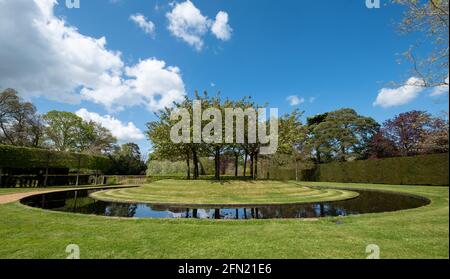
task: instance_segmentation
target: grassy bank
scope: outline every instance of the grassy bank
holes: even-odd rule
[[[225,181],[217,182],[206,180],[193,181],[167,180],[163,180],[154,182],[150,184],[135,188],[107,190],[94,193],[91,196],[100,200],[111,201],[151,203],[166,204],[225,204],[230,205],[247,204],[269,204],[298,203],[316,201],[331,201],[349,199],[358,196],[358,193],[339,189],[314,189],[306,187],[294,182],[266,181]]]
[[[65,247],[69,244],[74,243],[80,246],[82,258],[366,258],[365,248],[369,244],[377,244],[381,250],[381,258],[449,258],[449,228],[448,187],[410,186],[325,183],[301,183],[307,186],[333,186],[353,188],[371,188],[403,192],[425,196],[432,201],[431,205],[415,209],[395,212],[345,217],[325,218],[314,221],[288,220],[258,220],[240,221],[176,219],[167,220],[137,219],[119,219],[48,211],[26,207],[16,202],[0,206],[0,258],[66,258]]]

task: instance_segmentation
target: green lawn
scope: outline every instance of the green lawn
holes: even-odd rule
[[[381,250],[381,258],[449,258],[449,187],[376,185],[326,183],[301,183],[306,186],[323,186],[369,188],[398,191],[425,196],[433,202],[429,205],[421,208],[395,212],[344,217],[324,218],[317,221],[287,220],[246,220],[144,219],[122,219],[54,212],[31,208],[15,203],[0,205],[0,258],[66,258],[65,248],[69,244],[74,243],[80,246],[82,258],[366,258],[365,248],[369,244],[377,244]]]
[[[338,189],[316,189],[305,187],[294,182],[268,181],[227,181],[217,182],[206,180],[199,181],[161,180],[140,187],[134,188],[107,190],[94,193],[90,195],[96,199],[107,201],[113,201],[167,204],[184,204],[209,205],[214,204],[239,205],[270,204],[299,203],[315,201],[333,201],[353,198],[358,196],[357,192],[349,191]]]

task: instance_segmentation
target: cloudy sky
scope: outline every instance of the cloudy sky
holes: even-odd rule
[[[448,107],[448,88],[437,88],[425,91],[416,86],[416,78],[408,74],[409,64],[398,64],[399,55],[419,38],[412,36],[401,36],[395,30],[394,22],[399,21],[402,11],[399,7],[383,6],[379,9],[366,9],[365,0],[316,1],[222,0],[164,1],[160,0],[80,0],[80,8],[69,8],[64,0],[0,0],[0,90],[10,87],[17,89],[22,97],[33,101],[41,113],[54,109],[74,112],[84,119],[103,123],[121,142],[136,141],[145,151],[150,147],[144,136],[146,122],[154,119],[154,112],[198,90],[213,93],[221,91],[223,96],[234,98],[250,95],[260,103],[268,102],[271,107],[278,107],[282,113],[298,108],[311,115],[344,107],[353,107],[360,113],[382,121],[404,111],[418,109],[438,113]],[[406,82],[404,86],[391,86],[391,81]]]

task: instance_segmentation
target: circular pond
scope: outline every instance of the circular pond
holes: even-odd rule
[[[235,207],[231,206],[194,206],[184,205],[174,206],[139,203],[127,203],[102,201],[91,198],[91,194],[100,190],[75,190],[35,195],[22,199],[20,203],[33,207],[57,211],[116,217],[159,218],[189,218],[212,219],[260,219],[283,218],[314,218],[332,216],[343,216],[357,214],[387,212],[420,207],[431,203],[428,199],[417,196],[398,193],[372,190],[352,190],[360,193],[357,197],[341,201],[321,202],[313,202],[297,204],[244,206]]]

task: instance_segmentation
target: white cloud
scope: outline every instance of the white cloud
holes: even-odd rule
[[[310,97],[309,99],[309,103],[314,103],[316,99],[316,97]]]
[[[219,11],[214,21],[203,15],[199,9],[189,0],[181,3],[175,3],[169,4],[172,10],[166,14],[166,16],[169,22],[168,29],[175,37],[179,38],[195,48],[198,51],[202,50],[204,43],[203,37],[211,28],[211,32],[219,39],[225,41],[229,40],[231,37],[232,29],[228,23],[228,14],[223,11]]]
[[[446,85],[442,85],[438,86],[435,87],[430,94],[430,96],[439,96],[444,94],[448,94],[449,92],[449,78],[448,76],[445,80]]]
[[[82,88],[81,94],[84,98],[93,102],[104,105],[110,111],[120,111],[127,107],[142,105],[146,106],[149,111],[157,111],[166,107],[170,107],[174,101],[181,101],[185,94],[185,89],[183,81],[180,74],[180,70],[176,67],[166,66],[165,62],[153,58],[144,60],[133,66],[125,68],[125,74],[129,79],[114,78],[112,79],[107,75],[99,77],[97,89]]]
[[[95,85],[98,76],[106,72],[110,75],[118,74],[123,65],[118,52],[109,51],[105,48],[106,42],[105,38],[96,39],[82,35],[73,27],[66,26],[64,21],[55,17],[53,13],[54,2],[50,0],[29,1],[25,0],[18,0],[14,1],[0,1],[0,62],[0,85],[15,88],[27,97],[45,95],[48,99],[76,102],[80,100],[74,89],[81,85],[90,87]]]
[[[155,32],[155,24],[151,21],[147,19],[144,15],[137,13],[139,14],[134,14],[130,16],[130,20],[137,24],[145,33],[149,35],[154,36]]]
[[[403,105],[408,103],[414,100],[421,92],[425,90],[423,83],[420,79],[415,77],[411,77],[406,83],[406,84],[397,88],[382,88],[379,92],[377,97],[373,105],[376,106],[380,106],[384,108]]]
[[[175,4],[171,12],[167,12],[166,16],[169,21],[169,25],[168,28],[173,35],[183,40],[190,45],[194,47],[198,50],[202,49],[204,43],[202,37],[208,30],[210,23],[209,19],[201,13],[201,12],[191,1],[187,0],[186,2],[180,3]]]
[[[292,106],[296,106],[301,104],[305,102],[305,100],[302,96],[302,98],[300,98],[296,95],[290,95],[292,96],[288,96],[286,99],[289,103]]]
[[[226,12],[220,11],[216,16],[216,18],[211,28],[212,33],[219,39],[225,41],[229,40],[231,37],[232,29],[228,23],[228,15]]]
[[[84,108],[82,108],[75,113],[85,121],[92,121],[102,125],[104,127],[111,131],[112,135],[117,138],[118,142],[130,142],[134,141],[143,140],[145,137],[141,130],[136,127],[131,121],[125,125],[119,120],[109,115],[102,116],[94,112],[90,112]]]
[[[53,12],[56,1],[52,0],[22,0],[6,1],[0,0],[0,84],[1,88],[10,87],[17,89],[24,97],[43,96],[52,100],[75,103],[85,99],[104,105],[109,110],[119,110],[136,105],[143,105],[152,110],[160,109],[176,100],[180,100],[185,93],[182,79],[178,68],[166,66],[165,62],[153,58],[141,61],[136,65],[126,66],[122,60],[120,52],[112,51],[106,48],[106,39],[102,37],[98,39],[83,35],[74,27],[69,25],[62,19],[55,16]],[[139,86],[140,82],[146,86]]]
[[[132,91],[136,93],[136,97],[140,97],[147,106],[149,110],[153,111],[161,109],[165,107],[171,106],[174,101],[182,101],[185,94],[185,87],[180,75],[180,70],[176,67],[166,66],[164,61],[152,59],[142,61],[135,66],[126,68],[126,75],[133,78],[126,83]]]

